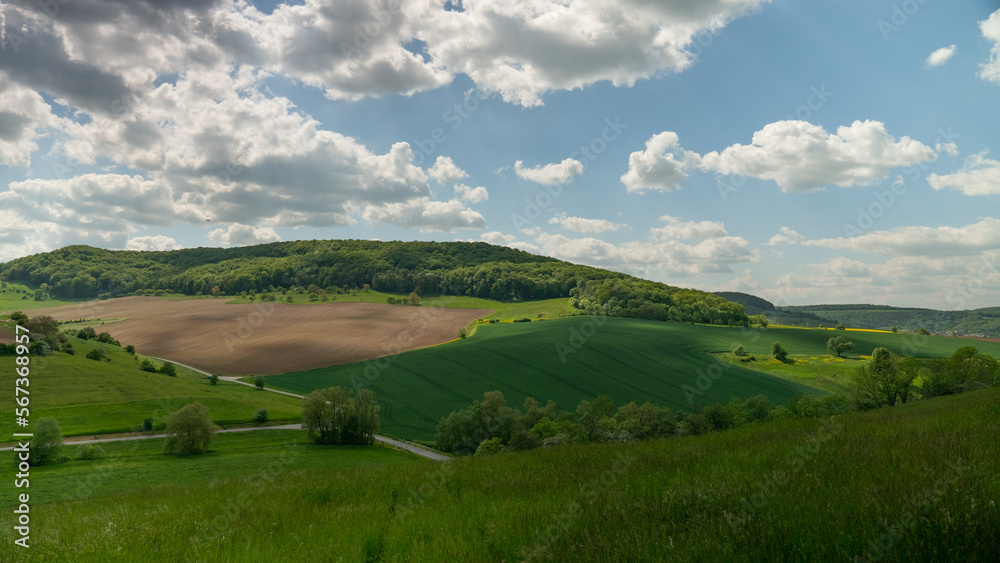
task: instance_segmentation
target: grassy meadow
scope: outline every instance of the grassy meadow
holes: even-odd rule
[[[300,400],[278,394],[263,392],[236,383],[221,381],[213,387],[202,374],[177,366],[177,377],[139,370],[139,360],[116,346],[69,337],[77,354],[71,356],[61,352],[42,357],[32,356],[30,366],[31,419],[54,416],[67,436],[136,431],[146,418],[152,418],[156,427],[161,427],[169,414],[188,403],[199,401],[209,408],[217,423],[224,424],[248,423],[258,408],[268,408],[270,420],[294,422],[299,420]],[[16,376],[13,356],[0,356],[0,387],[13,390]],[[87,360],[86,353],[96,347],[106,351],[106,361]],[[5,425],[0,440],[9,441],[13,427]]]
[[[466,458],[439,464],[382,448],[319,448],[301,443],[302,432],[267,431],[218,437],[213,452],[200,458],[170,458],[156,454],[159,440],[140,446],[106,446],[110,457],[33,470],[32,549],[14,551],[10,509],[0,512],[0,561],[265,561],[558,560],[772,561],[776,560],[991,561],[1000,548],[1000,485],[995,466],[1000,454],[1000,389],[990,389],[825,420],[799,419],[753,424],[723,433],[626,444],[574,445],[480,458]]]

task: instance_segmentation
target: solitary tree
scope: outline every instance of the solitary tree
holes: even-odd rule
[[[862,402],[878,407],[885,405],[894,406],[897,400],[902,396],[908,396],[910,386],[917,373],[916,369],[910,364],[903,364],[903,370],[887,348],[876,348],[872,353],[872,357],[865,365],[859,366],[856,375],[856,388]]]
[[[894,325],[894,326],[891,327],[890,331],[895,334],[896,333],[898,333],[898,327]]]
[[[828,340],[827,345],[827,349],[835,353],[838,357],[842,357],[844,352],[854,348],[854,344],[843,337],[838,336]]]
[[[183,407],[166,418],[166,430],[167,436],[164,446],[164,452],[169,454],[188,455],[198,454],[207,451],[217,428],[214,424],[208,408],[196,402]]]
[[[47,315],[43,315],[32,318],[25,324],[25,328],[32,332],[48,336],[54,336],[58,331],[58,322],[51,316]]]
[[[920,328],[918,332],[919,332],[919,334],[924,336],[928,336],[931,334],[930,333],[927,329],[923,328]]]
[[[56,420],[50,417],[46,417],[38,420],[37,424],[33,433],[33,438],[30,443],[30,464],[38,466],[58,463],[63,449],[61,428]]]
[[[264,377],[260,376],[258,376],[255,380],[255,385],[258,390],[263,390],[265,386],[265,381]]]
[[[782,362],[787,362],[788,358],[788,353],[786,349],[778,342],[774,342],[772,346],[772,356],[776,359]]]
[[[411,305],[415,305],[419,304],[420,300],[420,298],[416,292],[410,292],[409,296],[408,297],[409,302]]]
[[[842,322],[835,327],[835,330],[846,330],[846,327]]]
[[[746,353],[745,348],[741,345],[737,345],[733,350],[733,354],[738,357],[742,357],[746,355]]]

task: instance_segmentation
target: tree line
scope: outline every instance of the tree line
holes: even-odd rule
[[[727,403],[710,404],[690,413],[679,412],[648,402],[630,402],[619,406],[607,395],[581,401],[574,411],[558,409],[552,400],[543,405],[533,397],[528,397],[520,409],[509,406],[500,390],[486,392],[482,399],[441,419],[436,430],[436,448],[447,452],[483,455],[575,443],[618,442],[701,434],[727,430],[748,424],[790,418],[815,418],[896,405],[917,398],[928,398],[1000,385],[1000,361],[969,346],[958,350],[951,357],[920,361],[913,358],[896,356],[884,348],[875,348],[870,359],[855,371],[855,395],[833,394],[824,397],[800,396],[791,398],[786,405],[773,405],[763,394],[743,399],[734,397]],[[772,354],[787,359],[787,350],[776,342]],[[914,385],[917,377],[921,378],[921,386]]]
[[[298,241],[237,248],[198,248],[163,252],[111,251],[85,246],[74,246],[14,260],[0,266],[0,279],[38,287],[44,294],[64,298],[106,298],[153,292],[175,292],[190,295],[236,295],[246,292],[264,293],[311,286],[333,293],[365,287],[389,293],[468,296],[508,301],[571,297],[573,306],[584,312],[645,319],[722,324],[745,324],[747,319],[742,307],[712,294],[641,280],[628,275],[533,255],[519,250],[482,243],[393,242],[346,240],[338,241]]]

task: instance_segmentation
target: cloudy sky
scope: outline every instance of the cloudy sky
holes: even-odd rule
[[[165,249],[321,238],[375,238],[385,240],[482,240],[692,288],[748,291],[782,304],[864,302],[957,309],[1000,305],[1000,4],[995,0],[944,2],[924,0],[507,0],[308,0],[286,4],[238,0],[18,0],[0,2],[0,261],[78,243],[116,249]]]

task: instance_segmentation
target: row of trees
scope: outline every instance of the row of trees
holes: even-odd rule
[[[453,412],[437,424],[436,447],[447,452],[484,454],[499,451],[518,451],[567,443],[618,442],[696,434],[729,429],[756,421],[844,412],[849,408],[849,402],[839,397],[830,399],[800,398],[791,407],[775,406],[762,394],[743,400],[734,397],[729,403],[708,405],[695,413],[685,414],[648,402],[643,403],[631,402],[617,407],[612,399],[606,395],[599,396],[592,401],[584,400],[572,411],[558,410],[553,400],[543,406],[532,396],[526,399],[521,409],[509,407],[501,391],[491,391],[465,409]]]
[[[746,326],[750,321],[742,306],[710,293],[676,288],[653,282],[628,277],[620,278],[592,279],[570,291],[570,304],[585,313],[652,320]]]

